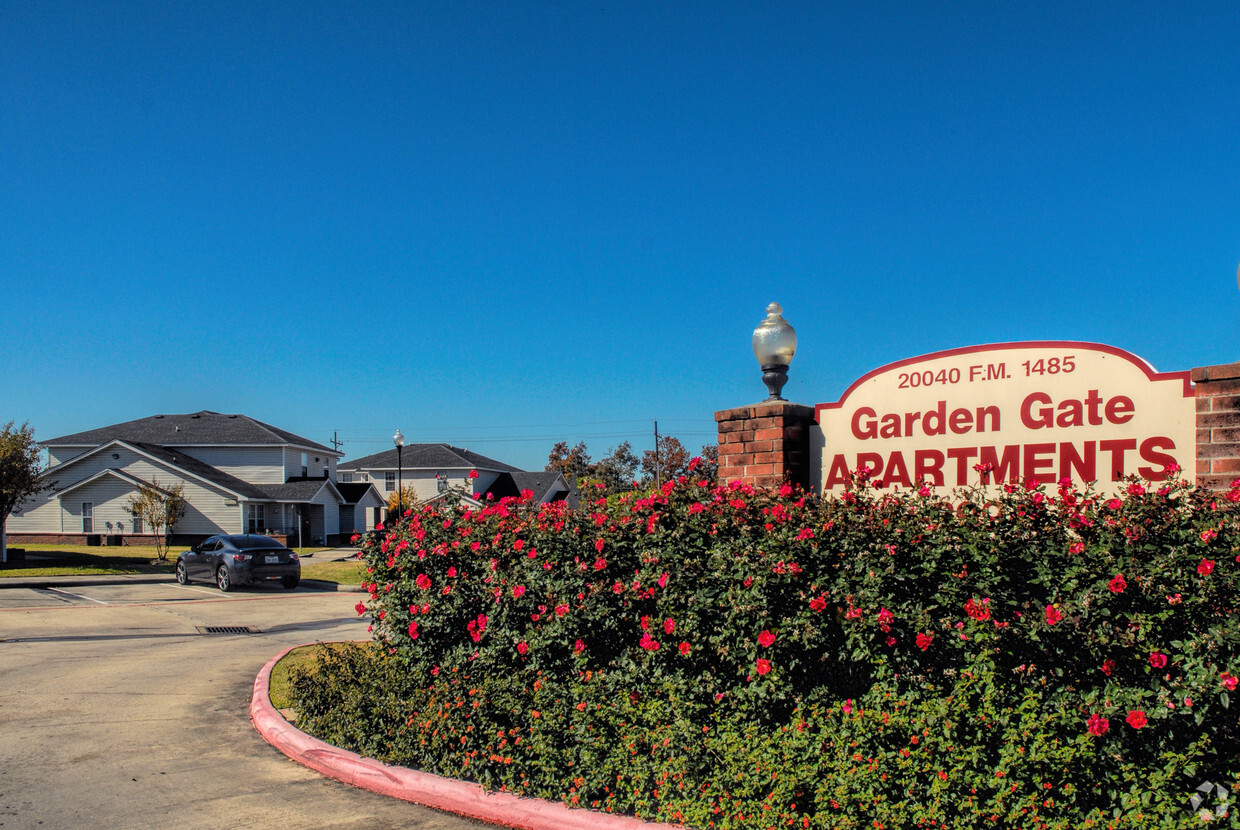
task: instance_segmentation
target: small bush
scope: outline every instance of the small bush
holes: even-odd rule
[[[385,760],[510,791],[699,827],[1168,827],[1200,824],[1187,800],[1204,780],[1234,788],[1240,775],[1240,723],[1229,705],[1239,668],[1240,486],[1219,495],[1180,482],[1130,483],[1114,498],[1066,485],[981,487],[946,498],[928,490],[880,493],[860,477],[842,498],[812,499],[785,487],[779,494],[679,480],[654,491],[600,498],[579,511],[509,499],[475,510],[435,506],[411,513],[380,542],[366,545],[369,599],[357,611],[371,615],[377,648],[326,654],[317,669],[293,679],[300,725],[327,740]]]

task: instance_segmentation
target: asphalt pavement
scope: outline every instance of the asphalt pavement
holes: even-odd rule
[[[251,726],[248,707],[255,678],[267,661],[288,646],[321,640],[365,639],[367,624],[356,615],[353,596],[303,587],[291,592],[271,585],[224,594],[206,583],[179,586],[166,577],[94,577],[86,584],[73,577],[39,578],[37,586],[0,578],[0,687],[0,828],[323,828],[461,830],[480,827],[476,822],[347,786],[298,765],[267,744]],[[211,634],[211,628],[250,629],[254,634]]]

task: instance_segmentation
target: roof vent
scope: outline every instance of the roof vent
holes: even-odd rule
[[[157,415],[153,417],[156,419],[162,419],[166,416],[162,415]]]
[[[200,418],[201,414],[200,413],[191,415],[191,418],[196,419]]]

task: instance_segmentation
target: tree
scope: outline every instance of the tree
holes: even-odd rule
[[[640,461],[633,452],[630,441],[624,441],[598,462],[590,466],[589,477],[603,484],[606,492],[613,492],[627,490],[632,486]]]
[[[393,490],[387,494],[387,507],[388,515],[395,521],[399,520],[398,513],[398,507],[406,511],[414,507],[419,501],[412,485],[403,485],[399,491]]]
[[[567,442],[562,441],[555,444],[549,456],[545,470],[562,473],[570,484],[575,483],[579,478],[590,475],[591,461],[584,442],[580,442],[570,449]]]
[[[7,563],[7,549],[6,530],[7,520],[15,508],[29,497],[51,488],[54,484],[43,479],[44,470],[39,457],[40,449],[35,440],[33,431],[26,422],[17,429],[11,420],[0,432],[0,564]]]
[[[656,450],[648,450],[643,453],[641,465],[645,481],[658,483],[690,473],[688,466],[691,459],[688,452],[675,436],[665,435],[659,438]]]
[[[167,557],[169,537],[176,524],[184,517],[188,504],[184,496],[184,484],[180,483],[164,487],[160,486],[157,479],[153,478],[150,484],[138,484],[138,493],[130,498],[131,511],[135,517],[141,518],[150,528],[154,536],[158,560],[164,561]]]
[[[701,449],[701,463],[695,471],[696,475],[703,479],[713,483],[717,481],[718,467],[718,444],[704,444]]]

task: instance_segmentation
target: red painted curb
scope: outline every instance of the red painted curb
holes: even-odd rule
[[[367,790],[487,822],[527,830],[684,830],[678,825],[646,822],[635,818],[602,813],[508,793],[488,792],[478,785],[397,766],[391,766],[327,744],[296,729],[275,710],[269,699],[270,673],[275,664],[297,646],[291,646],[278,654],[265,665],[254,681],[250,712],[253,725],[267,742],[293,760],[336,780]]]

